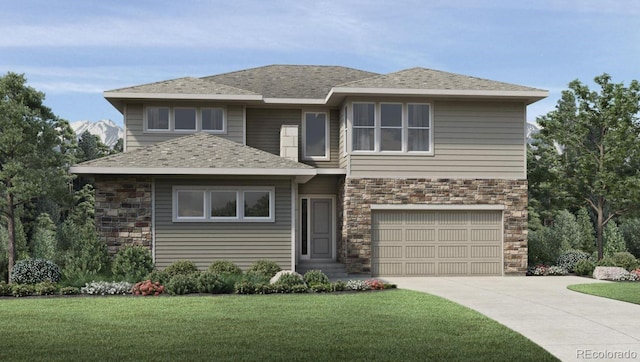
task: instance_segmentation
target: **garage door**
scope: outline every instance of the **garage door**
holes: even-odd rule
[[[372,211],[372,275],[377,276],[442,276],[465,275],[502,275],[502,211]]]

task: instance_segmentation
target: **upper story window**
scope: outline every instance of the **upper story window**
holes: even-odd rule
[[[191,107],[171,107],[150,106],[145,107],[144,118],[144,132],[196,132],[201,131],[213,133],[226,133],[226,126],[225,109],[220,107],[205,107],[201,108]]]
[[[146,107],[146,126],[147,130],[169,130],[169,114],[170,112],[168,107]]]
[[[229,187],[173,186],[173,222],[275,222],[275,187]]]
[[[355,152],[412,153],[432,153],[432,147],[431,106],[426,103],[359,103],[352,103],[352,126],[353,132],[351,149]]]
[[[303,122],[302,126],[303,130],[303,159],[310,160],[330,160],[329,137],[329,123],[328,114],[323,112],[314,113],[312,112],[305,112],[303,115]]]

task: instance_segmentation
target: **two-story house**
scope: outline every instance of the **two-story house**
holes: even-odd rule
[[[527,260],[526,106],[549,95],[545,90],[416,67],[386,75],[338,66],[273,65],[199,78],[183,78],[107,91],[103,96],[124,115],[125,152],[73,166],[71,172],[92,177],[96,187],[96,226],[112,253],[126,244],[148,245],[160,269],[177,260],[190,259],[203,269],[216,260],[230,260],[245,268],[258,258],[277,261],[283,269],[299,269],[334,261],[350,273],[369,273],[375,276],[408,275],[497,275],[526,272]]]

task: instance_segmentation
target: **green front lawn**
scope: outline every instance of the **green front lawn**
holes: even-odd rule
[[[610,283],[604,283],[582,284],[568,286],[568,289],[579,292],[592,295],[638,304],[640,304],[640,282],[614,282]]]
[[[253,360],[260,361],[283,360],[388,360],[392,361],[429,360],[492,360],[535,361],[556,360],[553,356],[521,335],[474,311],[438,297],[411,291],[394,290],[390,291],[318,295],[204,296],[160,297],[92,297],[0,299],[0,360],[207,360]]]

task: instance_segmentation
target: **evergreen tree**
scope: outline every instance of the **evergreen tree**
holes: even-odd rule
[[[10,274],[16,259],[18,217],[16,209],[21,205],[29,203],[34,199],[52,192],[53,188],[66,184],[67,175],[66,168],[70,163],[68,149],[74,145],[75,139],[66,138],[73,134],[67,122],[56,117],[50,109],[43,105],[44,94],[26,85],[25,77],[11,72],[0,78],[0,212],[7,226],[7,234],[8,270]]]

